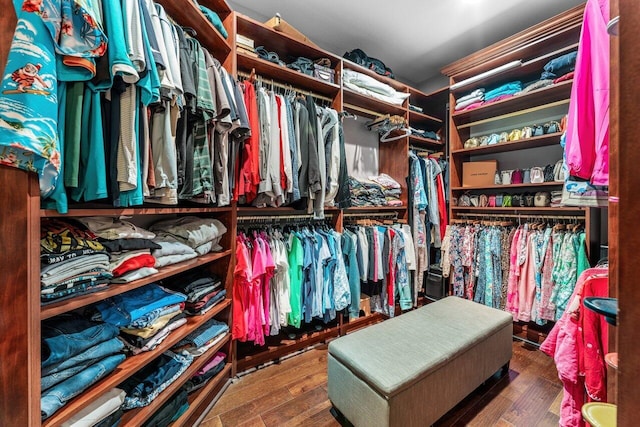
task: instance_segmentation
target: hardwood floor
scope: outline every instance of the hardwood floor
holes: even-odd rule
[[[327,345],[320,345],[304,353],[246,375],[234,381],[201,423],[201,427],[238,426],[248,427],[303,426],[341,426],[332,414],[327,395]],[[493,377],[440,419],[435,426],[558,426],[562,388],[552,359],[537,350],[526,347],[520,342],[514,341],[509,375],[502,378]]]

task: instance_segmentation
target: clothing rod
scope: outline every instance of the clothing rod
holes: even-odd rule
[[[397,219],[397,212],[389,212],[381,213],[367,212],[355,213],[349,212],[351,213],[345,213],[343,217],[348,218],[372,217],[381,218],[386,217],[390,218]]]
[[[566,99],[546,104],[539,106],[526,109],[498,116],[494,116],[490,118],[469,123],[458,126],[456,127],[459,129],[467,128],[478,125],[492,122],[525,114],[538,111],[547,109],[558,106],[568,104],[570,99]]]
[[[530,218],[553,219],[561,219],[566,220],[568,219],[584,221],[586,218],[579,216],[572,215],[574,216],[548,215],[541,215],[525,213],[526,214],[512,214],[490,213],[459,213],[458,216],[465,217],[472,217],[477,218],[490,217],[517,218]]]
[[[323,221],[332,218],[334,214],[330,213],[329,214],[325,214],[325,218],[321,219],[316,218],[312,215],[307,214],[295,215],[277,215],[269,216],[271,215],[255,216],[238,216],[237,219],[238,222],[260,221],[267,222],[275,222],[295,219],[296,220],[319,221]]]
[[[285,84],[273,81],[273,79],[269,80],[256,75],[256,77],[262,78],[263,82],[267,82],[264,84],[267,84],[285,89],[291,89],[297,93],[302,94],[326,101],[332,103],[333,103],[333,99],[304,90],[293,86],[289,84]],[[248,79],[251,75],[249,73],[238,71],[238,76]]]
[[[425,147],[420,147],[412,145],[410,145],[409,148],[410,150],[415,151],[431,153],[434,153],[442,150],[423,148]]]
[[[384,114],[371,110],[351,104],[345,103],[343,105],[343,109],[348,110],[352,110],[363,113],[375,118],[375,117],[384,116]]]

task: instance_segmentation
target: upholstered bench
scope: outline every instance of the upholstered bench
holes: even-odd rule
[[[328,389],[329,399],[345,418],[357,427],[362,426],[428,426],[437,420],[501,368],[507,373],[512,351],[512,316],[508,313],[456,297],[448,297],[436,302],[342,337],[330,342],[328,352]]]

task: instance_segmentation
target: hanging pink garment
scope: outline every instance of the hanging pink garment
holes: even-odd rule
[[[571,175],[590,180],[593,185],[608,185],[609,131],[609,117],[610,39],[606,29],[609,19],[609,0],[588,0],[586,4],[577,57],[567,122],[566,141],[565,151],[567,164]]]

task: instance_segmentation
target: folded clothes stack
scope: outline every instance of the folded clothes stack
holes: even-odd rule
[[[387,206],[387,201],[383,189],[379,184],[368,180],[361,180],[353,177],[349,177],[351,198],[351,205],[355,207],[374,206]]]
[[[43,420],[49,417],[90,386],[113,371],[126,357],[122,354],[123,344],[118,338],[118,328],[106,323],[90,321],[72,313],[68,313],[42,321],[41,344],[41,416]]]
[[[127,393],[122,408],[125,410],[148,406],[163,391],[179,378],[191,364],[193,360],[192,356],[188,354],[177,354],[170,351],[166,351],[134,374],[118,386]]]
[[[173,347],[174,351],[178,351],[182,354],[187,354],[193,357],[201,356],[215,345],[222,341],[229,331],[229,326],[225,323],[215,319],[210,319],[184,338]]]
[[[396,105],[401,105],[411,95],[408,93],[397,91],[391,86],[381,82],[376,79],[364,74],[348,69],[343,69],[342,74],[343,82],[344,86],[353,91],[382,101]]]
[[[123,411],[120,407],[124,401],[126,394],[123,390],[117,388],[113,388],[92,401],[89,405],[76,413],[67,421],[63,425],[63,427],[86,427],[90,426],[97,427],[103,427],[118,426],[123,415]]]
[[[41,302],[45,304],[96,291],[107,286],[112,275],[110,271],[109,255],[104,246],[97,240],[97,236],[81,224],[71,220],[43,219],[41,225]]]
[[[120,328],[120,337],[125,344],[127,351],[133,354],[137,354],[155,349],[171,332],[186,323],[186,317],[183,312],[186,295],[166,289],[156,284],[151,284],[110,298],[96,304],[91,308],[92,320],[100,320]]]
[[[172,277],[163,281],[161,285],[186,295],[185,311],[189,316],[202,315],[206,313],[226,297],[226,291],[223,286],[222,280],[218,276],[213,276],[204,271],[197,270],[190,271],[182,275]]]
[[[113,276],[112,283],[126,283],[143,278],[158,272],[154,267],[155,259],[150,252],[161,247],[152,241],[155,234],[122,219],[110,217],[85,217],[79,219],[88,229],[98,236],[99,240],[109,253],[110,257],[110,271]]]
[[[386,201],[386,205],[391,206],[402,206],[402,201],[400,200],[401,192],[401,185],[387,174],[381,174],[376,176],[370,176],[369,179],[373,182],[379,185],[382,189]]]
[[[208,360],[203,367],[199,370],[187,381],[183,387],[187,393],[191,393],[201,388],[223,369],[226,363],[226,353],[218,352]]]
[[[163,250],[170,251],[167,247],[162,245],[161,242],[180,243],[187,246],[193,250],[199,255],[203,255],[210,252],[222,251],[222,247],[218,244],[227,229],[224,224],[216,219],[187,216],[180,218],[160,221],[154,224],[150,227],[150,231],[154,232],[157,236],[155,242],[161,245]]]
[[[472,92],[457,99],[454,110],[459,111],[472,108],[471,106],[477,106],[481,105],[484,100],[484,96],[485,88],[478,88]]]

